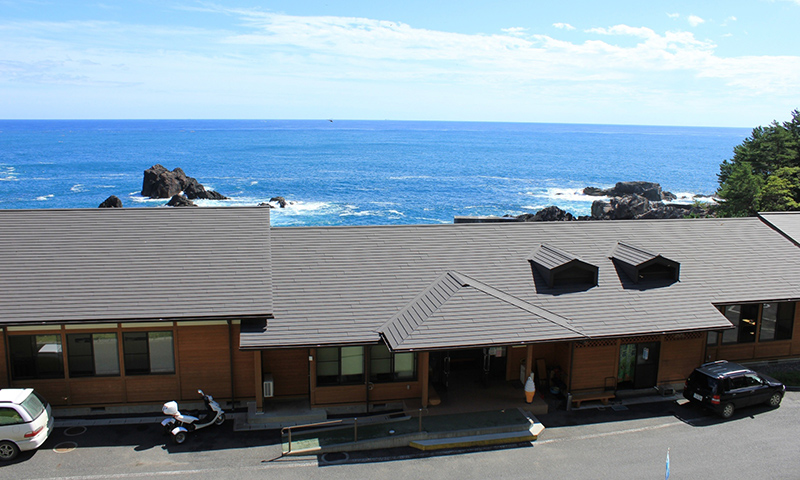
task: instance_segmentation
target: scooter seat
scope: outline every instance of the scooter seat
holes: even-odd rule
[[[185,423],[193,423],[198,421],[198,418],[190,415],[184,415],[179,413],[174,417],[179,421]]]

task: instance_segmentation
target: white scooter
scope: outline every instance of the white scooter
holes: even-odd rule
[[[204,394],[202,390],[197,391],[203,398],[206,408],[206,413],[200,418],[194,416],[181,414],[178,408],[177,402],[171,401],[164,404],[162,408],[162,412],[170,417],[165,419],[161,423],[165,432],[171,434],[175,443],[180,444],[184,442],[188,433],[212,425],[221,425],[225,419],[225,413],[211,395]]]

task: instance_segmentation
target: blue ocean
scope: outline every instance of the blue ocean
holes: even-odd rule
[[[271,220],[274,226],[305,225],[356,225],[452,223],[454,215],[517,215],[556,205],[576,215],[588,215],[593,199],[580,193],[585,186],[609,187],[619,181],[643,180],[661,183],[662,189],[678,194],[681,202],[692,203],[694,195],[711,196],[716,189],[719,166],[750,133],[750,129],[721,128],[554,124],[387,121],[293,120],[86,120],[30,121],[0,120],[0,209],[95,208],[111,194],[121,198],[125,207],[161,208],[167,201],[141,197],[143,171],[158,163],[170,170],[179,167],[206,187],[231,198],[223,201],[197,200],[198,205],[257,205],[279,195],[293,203],[286,208],[273,210]]]

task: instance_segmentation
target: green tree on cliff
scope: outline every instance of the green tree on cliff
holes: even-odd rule
[[[754,215],[759,211],[777,211],[800,210],[800,111],[794,110],[790,121],[780,124],[776,121],[766,127],[757,127],[743,143],[734,148],[734,157],[730,160],[725,160],[720,166],[718,195],[723,201],[717,210],[724,216],[747,216]]]

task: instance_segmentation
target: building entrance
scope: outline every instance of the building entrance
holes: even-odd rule
[[[507,360],[505,347],[465,349],[434,352],[430,353],[431,379],[436,388],[445,391],[452,386],[454,382],[462,386],[473,384],[488,387],[493,380],[505,380]]]
[[[645,342],[647,343],[625,344],[620,346],[618,377],[617,380],[617,389],[641,389],[653,387],[657,385],[660,344],[660,342]]]

